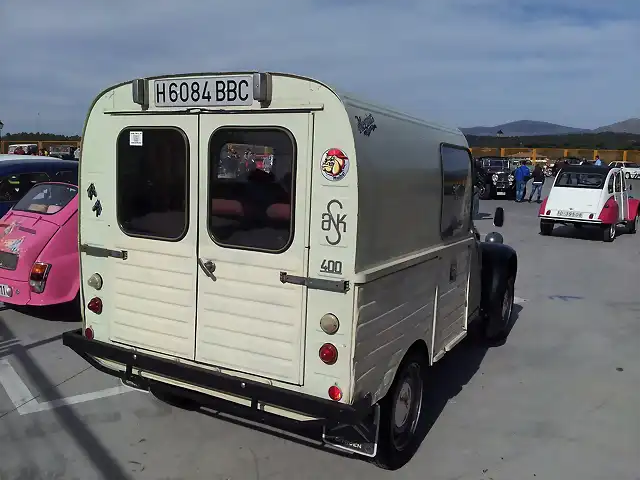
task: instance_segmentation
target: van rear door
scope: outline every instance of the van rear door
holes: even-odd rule
[[[311,159],[313,119],[310,113],[266,113],[262,114],[234,112],[234,114],[200,114],[200,198],[198,259],[199,263],[195,360],[201,362],[294,384],[302,384],[306,309],[306,287],[281,281],[281,272],[300,277],[307,277]],[[273,163],[259,161],[267,156],[270,160],[273,154]]]
[[[105,137],[118,140],[101,143],[95,152],[89,150],[85,153],[96,158],[82,163],[82,184],[81,195],[90,197],[89,208],[82,208],[80,243],[128,253],[127,259],[107,258],[82,253],[83,284],[96,271],[104,277],[102,317],[110,318],[109,334],[111,341],[189,359],[194,359],[196,305],[198,182],[198,115],[155,115],[151,116],[114,116],[114,131],[103,132]]]

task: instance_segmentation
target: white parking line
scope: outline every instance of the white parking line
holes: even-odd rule
[[[11,365],[7,359],[0,360],[0,385],[3,387],[18,413],[23,415],[50,410],[61,407],[109,397],[136,390],[132,388],[122,385],[94,392],[82,394],[40,403],[34,396],[15,370]]]

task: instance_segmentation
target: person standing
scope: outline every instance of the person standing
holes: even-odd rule
[[[543,171],[540,165],[536,165],[532,173],[532,179],[533,177],[532,185],[532,189],[527,202],[531,202],[534,195],[537,193],[536,203],[541,203],[541,198],[542,188],[545,180],[545,176]]]
[[[524,200],[524,190],[530,173],[529,169],[526,165],[526,161],[523,160],[518,168],[514,172],[514,177],[516,185],[516,197],[515,201],[519,203]]]

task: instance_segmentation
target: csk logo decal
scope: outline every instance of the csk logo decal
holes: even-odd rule
[[[338,181],[344,178],[348,172],[349,168],[349,159],[342,150],[333,148],[326,151],[323,155],[321,161],[321,170],[323,175],[327,180],[334,181]]]

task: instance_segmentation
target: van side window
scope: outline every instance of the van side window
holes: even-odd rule
[[[213,133],[209,145],[209,231],[213,240],[222,246],[276,253],[284,252],[293,240],[295,184],[295,146],[293,138],[288,132],[280,129],[254,129],[224,128]]]
[[[117,138],[116,177],[116,192],[117,200],[116,211],[118,223],[125,234],[173,241],[183,238],[188,228],[188,204],[187,189],[189,152],[186,138],[183,132],[175,128],[141,128],[137,127],[124,129]],[[130,131],[142,132],[142,146],[130,145]]]
[[[7,202],[16,202],[22,198],[32,187],[38,183],[49,181],[49,178],[47,174],[43,172],[38,172],[34,173],[26,173],[10,175],[0,180],[0,201]]]
[[[442,186],[441,225],[441,236],[443,240],[451,239],[468,233],[470,228],[472,183],[472,157],[466,148],[441,145]]]

